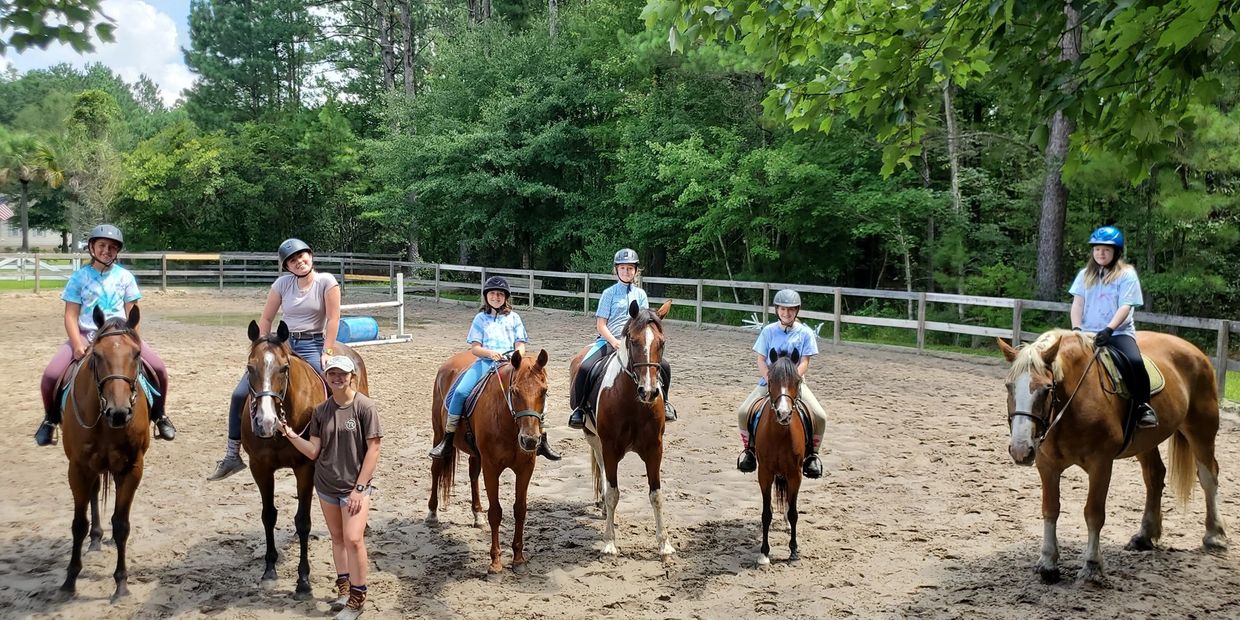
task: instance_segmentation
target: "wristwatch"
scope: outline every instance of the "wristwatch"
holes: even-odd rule
[[[362,485],[360,484],[355,486],[355,490],[360,493],[364,493],[369,487],[369,485]]]
[[[332,356],[335,354],[333,349],[331,348],[326,348],[322,351],[327,355]]]

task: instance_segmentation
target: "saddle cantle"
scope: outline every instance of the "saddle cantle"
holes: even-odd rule
[[[1103,349],[1100,359],[1114,387],[1117,394],[1124,398],[1131,398],[1124,382],[1118,367],[1115,362],[1109,349]],[[1165,378],[1153,360],[1147,356],[1141,355],[1150,380],[1150,396],[1156,395],[1165,388]]]

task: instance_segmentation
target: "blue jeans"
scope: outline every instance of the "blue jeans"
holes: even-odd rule
[[[478,383],[494,365],[493,360],[480,358],[463,373],[459,375],[454,384],[447,405],[448,413],[451,418],[458,418],[462,415],[464,404],[469,395]]]
[[[249,386],[248,375],[244,374],[231,395],[228,419],[228,439],[237,440],[241,439],[240,413],[249,394]],[[313,367],[317,373],[322,374],[320,358],[325,343],[322,336],[309,339],[290,339],[289,343],[293,353]]]

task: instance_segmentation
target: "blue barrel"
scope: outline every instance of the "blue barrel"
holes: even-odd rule
[[[360,342],[377,339],[378,335],[378,324],[375,318],[368,316],[349,316],[340,318],[336,341],[344,343]]]

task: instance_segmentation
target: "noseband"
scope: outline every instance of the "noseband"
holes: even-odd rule
[[[1016,411],[1009,413],[1008,420],[1010,428],[1012,420],[1018,417],[1023,417],[1033,420],[1035,424],[1035,433],[1032,439],[1036,442],[1041,442],[1053,427],[1061,421],[1068,407],[1083,383],[1093,365],[1097,361],[1102,349],[1095,349],[1095,353],[1081,375],[1080,379],[1061,408],[1055,411],[1055,405],[1058,400],[1058,383],[1054,378],[1053,369],[1051,375],[1050,396],[1045,399],[1044,414],[1039,416],[1031,412]]]

